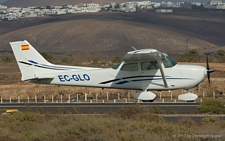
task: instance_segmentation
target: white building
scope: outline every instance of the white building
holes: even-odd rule
[[[151,1],[139,1],[141,2],[136,2],[136,6],[140,7],[140,9],[152,9],[154,7]]]
[[[225,3],[222,3],[222,0],[211,0],[207,3],[209,4],[204,5],[204,8],[211,9],[225,9]]]
[[[23,8],[17,7],[10,7],[12,8],[8,8],[7,11],[10,12],[18,12]]]
[[[56,10],[55,13],[55,15],[60,15],[67,14],[66,10]]]
[[[125,2],[125,7],[122,7],[120,10],[124,12],[135,12],[136,10],[136,3],[134,2]]]
[[[161,3],[159,2],[152,2],[152,6],[155,8],[162,6],[161,5]]]
[[[54,9],[62,9],[64,7],[62,6],[53,6]]]
[[[0,20],[12,20],[20,18],[24,18],[41,16],[46,15],[58,15],[70,13],[74,13],[89,12],[98,12],[102,9],[101,8],[98,4],[93,3],[89,3],[81,6],[75,5],[76,6],[69,5],[59,6],[55,6],[37,7],[28,7],[24,8],[16,7],[9,8],[5,10],[1,10],[0,8]]]
[[[32,10],[29,8],[21,8],[21,12],[24,13],[30,12]]]
[[[125,7],[125,2],[121,3],[118,5],[121,7]]]
[[[62,8],[72,8],[74,6],[70,5],[63,5]]]
[[[92,3],[88,3],[87,6],[87,10],[90,12],[97,12],[101,11],[101,6],[100,8],[99,4]]]
[[[126,2],[125,5],[126,8],[129,9],[135,8],[136,6],[135,2]]]
[[[156,9],[156,12],[159,13],[172,13],[172,9]]]
[[[100,7],[99,4],[93,3],[89,3],[88,2],[87,7]]]
[[[4,19],[5,14],[0,14],[0,21]]]
[[[203,4],[200,2],[191,2],[191,5],[200,6]]]
[[[1,5],[0,3],[0,10],[4,10],[7,9],[7,6]]]
[[[151,1],[139,1],[141,2],[136,2],[136,3],[138,7],[151,5]]]
[[[209,5],[219,5],[223,4],[222,1],[223,0],[211,0],[207,3],[209,3]]]
[[[117,5],[117,3],[113,2],[111,2],[109,3],[112,8],[115,8]]]
[[[161,3],[161,7],[170,7],[177,8],[181,7],[181,2],[173,2],[167,1],[169,2],[163,2]]]

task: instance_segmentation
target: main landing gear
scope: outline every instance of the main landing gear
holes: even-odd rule
[[[144,102],[153,102],[157,97],[157,95],[155,93],[151,92],[144,91],[144,92],[135,93],[133,97],[136,99],[141,100]]]

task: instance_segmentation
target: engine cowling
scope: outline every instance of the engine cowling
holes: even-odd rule
[[[145,101],[154,100],[158,97],[157,96],[155,93],[151,92],[138,92],[140,93],[135,93],[133,97],[136,99]]]
[[[181,93],[178,97],[178,100],[187,101],[187,102],[191,102],[197,99],[198,97],[199,96],[193,93],[188,93],[190,92],[182,94]]]

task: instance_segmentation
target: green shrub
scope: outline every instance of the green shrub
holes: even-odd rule
[[[13,59],[11,57],[7,56],[5,57],[1,60],[5,63],[9,63],[13,61]]]
[[[147,109],[140,107],[137,103],[137,105],[129,107],[123,107],[113,116],[121,117],[119,118],[125,119],[129,119],[133,120],[144,121],[157,122],[157,123],[165,121],[163,118],[154,113],[149,110],[151,109]]]
[[[214,54],[214,58],[215,60],[213,61],[217,62],[221,62],[219,63],[225,62],[225,51],[223,50],[219,50]]]
[[[192,127],[190,126],[194,125],[195,122],[190,118],[181,118],[178,122],[179,125],[183,125],[187,127]]]
[[[158,114],[165,114],[166,112],[159,107],[158,106],[154,106],[150,109],[152,109],[153,113]]]
[[[181,55],[180,59],[179,60],[179,61],[184,62],[199,62],[201,57],[201,56],[198,51],[199,50],[193,49],[191,49],[191,50]]]
[[[212,117],[211,115],[210,117],[206,117],[201,120],[203,123],[208,123],[206,124],[210,123],[214,123],[220,121],[220,118],[215,116]]]
[[[70,112],[65,109],[67,108],[61,107],[60,107],[57,109],[57,113],[60,114],[68,114]]]
[[[53,60],[53,56],[50,54],[46,52],[40,52],[40,53],[46,60],[51,62]]]
[[[198,108],[199,113],[203,113],[218,114],[224,114],[225,112],[225,108],[224,103],[217,99],[207,99],[200,103],[200,106]]]
[[[71,57],[66,57],[62,59],[62,62],[68,64],[72,62],[72,61]]]
[[[93,58],[92,62],[94,63],[92,64],[96,64],[100,61],[99,60],[98,58]]]
[[[112,63],[119,63],[123,60],[118,56],[117,55],[114,59],[113,57]]]
[[[13,122],[18,121],[22,122],[26,121],[35,122],[39,120],[40,115],[36,113],[32,112],[27,112],[23,113],[21,112],[17,112],[15,113],[11,116],[9,118],[10,121]]]
[[[117,113],[116,111],[116,116],[126,119],[128,119],[133,118],[131,117],[137,114],[145,112],[143,111],[143,107],[142,109],[139,105],[134,105],[136,106],[128,107],[121,107],[118,111]]]
[[[150,122],[160,123],[165,122],[164,118],[156,114],[149,112],[144,112],[142,113],[136,114],[132,116],[132,120],[136,120]]]

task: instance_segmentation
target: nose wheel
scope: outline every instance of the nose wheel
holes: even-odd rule
[[[178,97],[178,100],[189,102],[194,102],[198,97],[199,96],[193,93],[191,93],[187,91],[186,93],[182,94],[181,93]]]

